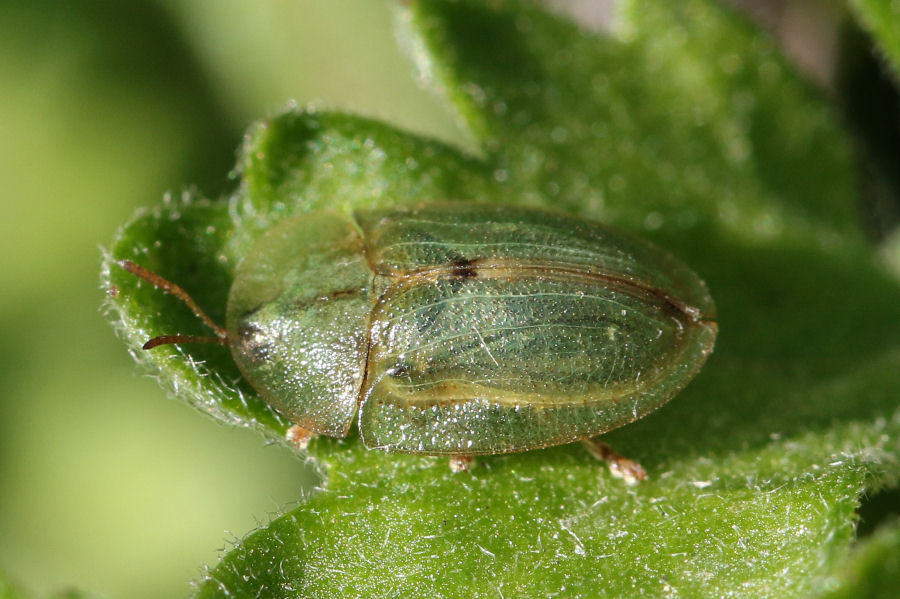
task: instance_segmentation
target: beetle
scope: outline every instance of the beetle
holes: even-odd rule
[[[367,448],[450,457],[453,470],[465,470],[476,455],[517,452],[586,440],[593,454],[608,461],[613,472],[631,482],[647,476],[639,464],[616,454],[594,437],[641,418],[667,402],[696,375],[713,348],[717,332],[714,303],[704,283],[688,266],[655,245],[605,225],[544,209],[455,202],[380,209],[309,212],[287,218],[263,233],[237,268],[227,302],[225,328],[214,323],[180,287],[127,260],[119,265],[183,301],[216,333],[214,337],[164,335],[147,341],[145,349],[171,343],[216,342],[229,347],[240,372],[263,399],[293,423],[288,439],[300,446],[314,435],[345,437],[357,415],[360,437]]]

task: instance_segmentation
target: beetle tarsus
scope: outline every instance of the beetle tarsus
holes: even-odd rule
[[[292,425],[287,431],[285,436],[288,443],[293,447],[299,449],[306,449],[311,439],[317,436],[313,431],[304,428],[298,425]]]
[[[583,443],[592,456],[607,463],[610,473],[613,477],[621,479],[628,485],[633,485],[646,479],[648,475],[643,467],[637,462],[621,455],[615,452],[605,443],[595,438],[591,438],[583,441]]]
[[[449,464],[450,468],[453,473],[468,472],[474,466],[475,460],[474,456],[468,455],[457,455],[449,457]]]

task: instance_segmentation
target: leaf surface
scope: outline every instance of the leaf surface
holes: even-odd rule
[[[706,367],[681,395],[654,415],[605,436],[617,450],[641,461],[651,474],[648,483],[626,488],[576,445],[482,460],[472,474],[452,475],[441,460],[368,451],[357,440],[314,440],[309,450],[326,476],[321,488],[296,507],[240,541],[200,583],[197,596],[458,596],[463,597],[780,596],[818,594],[829,580],[854,537],[854,514],[863,492],[898,475],[900,371],[900,284],[874,261],[855,220],[856,177],[847,141],[826,103],[794,74],[769,40],[736,16],[712,2],[637,2],[623,6],[613,32],[587,32],[526,2],[424,0],[408,3],[399,16],[403,36],[425,80],[443,95],[481,144],[475,155],[359,117],[333,113],[290,112],[261,123],[250,132],[239,163],[240,186],[228,200],[174,199],[132,220],[120,233],[108,258],[131,259],[182,285],[220,323],[233,269],[262,231],[297,211],[451,200],[470,200],[550,206],[638,231],[690,263],[709,284],[719,309],[720,339]],[[172,390],[217,417],[282,439],[287,423],[252,393],[221,346],[168,346],[137,354]],[[162,333],[207,334],[186,308],[107,262],[111,312],[130,348]]]

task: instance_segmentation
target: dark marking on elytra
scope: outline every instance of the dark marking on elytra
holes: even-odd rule
[[[451,263],[453,276],[463,279],[470,279],[478,276],[476,265],[476,260],[470,260],[464,257],[460,257]]]

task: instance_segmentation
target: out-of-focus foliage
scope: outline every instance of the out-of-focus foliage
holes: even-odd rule
[[[14,584],[6,579],[1,573],[0,576],[0,599],[33,599],[33,595],[24,591],[22,587]],[[46,596],[49,599],[91,599],[91,596],[74,589],[67,589]]]
[[[849,558],[836,568],[837,587],[824,595],[828,599],[892,599],[897,596],[898,582],[900,582],[900,527],[896,520],[876,530],[872,537],[851,550]]]
[[[849,5],[854,11],[863,27],[869,32],[887,61],[891,64],[895,75],[900,79],[900,4],[894,0],[850,0]]]

